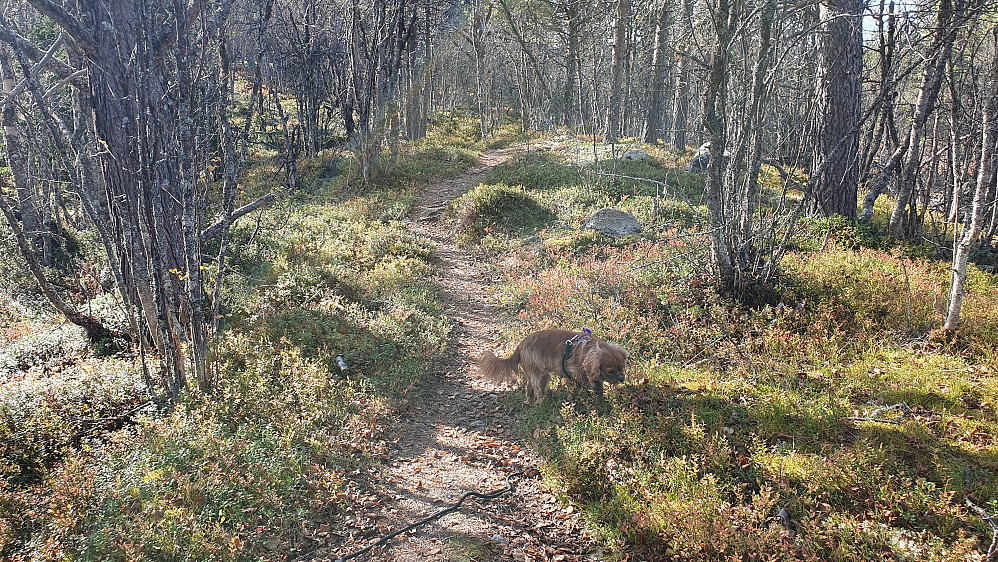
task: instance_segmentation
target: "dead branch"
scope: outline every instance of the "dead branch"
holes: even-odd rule
[[[28,0],[28,3],[32,5],[36,10],[52,19],[57,25],[67,32],[86,54],[91,56],[95,55],[98,49],[97,43],[93,37],[85,30],[81,22],[60,6],[49,0]]]
[[[240,218],[266,204],[275,201],[278,196],[274,193],[269,193],[233,211],[231,217],[224,217],[205,229],[200,236],[200,241],[203,243],[211,239],[220,234],[226,223],[233,223]]]

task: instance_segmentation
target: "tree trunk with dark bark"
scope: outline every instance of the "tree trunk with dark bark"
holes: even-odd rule
[[[658,13],[654,43],[650,90],[650,97],[642,134],[642,141],[648,143],[653,143],[664,136],[663,126],[665,109],[664,104],[666,89],[665,83],[669,64],[668,44],[669,38],[670,0],[665,0]]]
[[[677,63],[675,97],[675,108],[673,114],[673,127],[674,131],[672,139],[673,148],[677,150],[685,150],[689,141],[687,132],[690,110],[690,83],[692,62],[682,46],[677,46]],[[687,21],[692,21],[693,4],[691,0],[682,0],[683,18]],[[690,29],[688,33],[693,33]]]
[[[615,40],[613,51],[613,63],[607,123],[604,135],[604,143],[615,144],[620,133],[622,108],[622,88],[627,48],[627,32],[630,15],[630,7],[629,0],[617,0],[616,9]]]
[[[581,16],[574,0],[569,0],[568,5],[568,13],[567,32],[568,48],[566,64],[566,84],[564,89],[563,106],[564,124],[570,127],[576,126],[581,121],[581,68],[579,39],[581,23]]]
[[[859,126],[862,108],[862,15],[864,3],[860,0],[832,0],[818,4],[822,29],[819,39],[818,84],[816,92],[816,111],[818,119],[815,127],[811,177],[808,186],[812,196],[813,210],[827,216],[836,214],[852,218],[856,216],[858,182],[860,177],[858,156],[859,144]]]
[[[206,100],[215,99],[219,85],[209,84],[202,72],[211,64],[214,39],[207,31],[223,26],[234,0],[216,3],[212,14],[201,13],[204,6],[176,0],[160,0],[138,3],[131,0],[81,0],[75,12],[45,0],[28,0],[29,4],[48,17],[71,38],[70,59],[84,66],[90,88],[73,95],[79,110],[77,133],[70,132],[30,79],[30,91],[56,146],[55,156],[72,175],[84,209],[100,235],[126,306],[137,314],[130,321],[139,345],[153,344],[160,363],[159,380],[168,400],[176,400],[192,375],[206,391],[211,380],[206,366],[208,301],[201,270],[204,262],[201,254],[208,159],[202,157],[217,126],[204,112]],[[24,45],[13,33],[4,32],[0,38],[16,49],[21,67],[27,69]],[[50,298],[72,321],[74,314]]]

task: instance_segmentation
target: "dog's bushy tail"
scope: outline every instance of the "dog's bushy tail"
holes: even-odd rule
[[[510,381],[516,378],[517,370],[520,360],[520,351],[518,347],[508,359],[501,359],[495,356],[492,352],[486,351],[477,359],[477,366],[480,373],[488,379],[497,383]]]

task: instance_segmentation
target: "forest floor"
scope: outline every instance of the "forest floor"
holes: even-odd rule
[[[803,222],[781,264],[779,284],[749,304],[718,291],[710,272],[701,175],[683,172],[688,155],[643,145],[651,160],[614,159],[616,152],[559,137],[482,153],[474,120],[449,122],[397,163],[393,177],[358,191],[339,182],[336,156],[303,165],[303,189],[234,230],[228,329],[219,343],[217,393],[190,392],[166,415],[141,416],[134,427],[95,436],[76,448],[73,436],[148,399],[135,358],[99,355],[32,296],[29,278],[10,283],[20,297],[0,298],[0,560],[340,560],[451,507],[468,493],[507,491],[490,500],[468,498],[457,511],[420,525],[351,561],[553,561],[770,558],[784,560],[985,560],[995,532],[968,501],[991,514],[998,510],[998,278],[979,268],[971,270],[959,342],[933,342],[949,280],[949,264],[930,247],[894,244],[883,234],[890,206],[880,206],[872,226],[816,217]],[[627,345],[633,359],[627,382],[600,399],[559,385],[541,404],[525,407],[522,390],[479,378],[473,360],[483,351],[501,352],[538,327],[585,326]],[[645,226],[642,235],[612,239],[579,227],[584,218],[607,206],[631,213]],[[263,157],[248,178],[247,197],[274,184],[280,165]],[[773,170],[764,182],[771,201],[781,201],[782,184]],[[114,298],[100,296],[94,309],[114,311]],[[351,367],[346,377],[333,359],[342,354]],[[0,259],[0,279],[14,267]]]
[[[409,226],[414,232],[432,243],[443,300],[453,324],[449,350],[430,377],[412,392],[413,397],[401,405],[395,425],[385,433],[396,436],[389,458],[366,477],[364,499],[341,523],[344,527],[336,531],[348,540],[330,552],[313,552],[307,559],[332,561],[375,542],[379,538],[455,503],[466,492],[484,493],[505,488],[507,475],[522,471],[524,476],[511,478],[512,491],[492,500],[468,499],[461,509],[394,539],[370,553],[371,560],[417,561],[426,560],[535,560],[570,561],[600,559],[602,554],[577,512],[561,503],[547,486],[537,469],[541,462],[516,430],[516,413],[499,403],[496,386],[477,375],[473,359],[485,349],[492,349],[497,339],[488,303],[488,273],[480,263],[457,246],[453,229],[438,219],[447,204],[477,185],[491,167],[507,159],[502,151],[482,154],[479,165],[456,177],[433,182],[410,213]]]

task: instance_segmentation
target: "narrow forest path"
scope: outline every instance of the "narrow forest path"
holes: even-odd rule
[[[333,560],[367,546],[382,536],[455,503],[466,491],[490,492],[504,487],[506,474],[524,470],[528,476],[514,480],[515,490],[493,500],[467,499],[460,510],[395,539],[359,560],[396,561],[452,560],[577,561],[603,558],[578,514],[558,501],[536,470],[539,461],[515,429],[516,415],[498,403],[494,385],[480,378],[474,367],[474,357],[495,343],[495,314],[490,314],[486,298],[489,287],[482,266],[457,246],[452,228],[437,219],[445,205],[479,183],[490,168],[507,159],[501,152],[483,153],[479,165],[456,177],[436,182],[428,188],[409,216],[410,229],[433,244],[443,301],[454,324],[449,350],[429,382],[417,388],[410,403],[400,413],[392,440],[398,442],[378,472],[368,476],[366,498],[348,518],[348,534],[351,523],[358,532],[320,560]],[[378,533],[362,532],[375,527]]]

